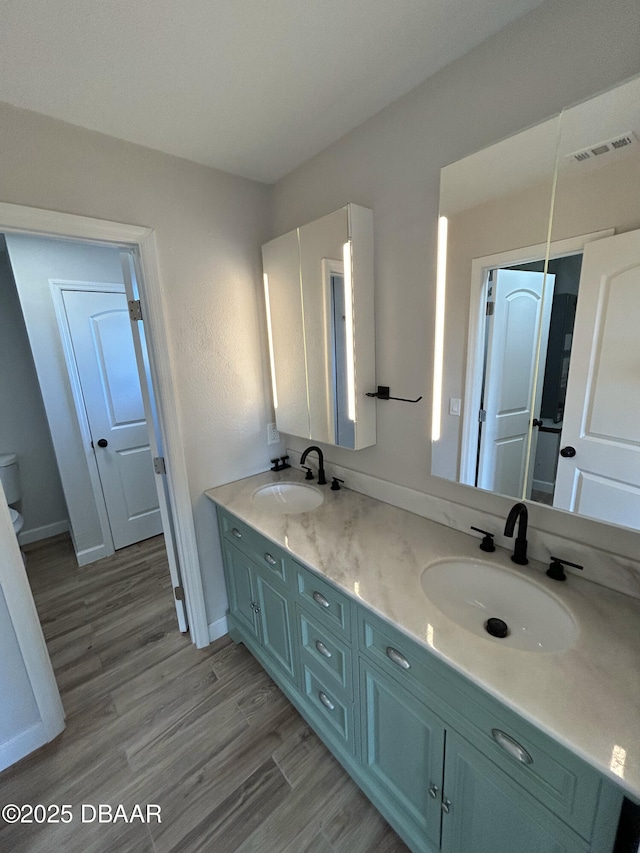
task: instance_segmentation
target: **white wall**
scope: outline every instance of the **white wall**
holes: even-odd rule
[[[6,242],[41,389],[67,503],[75,549],[81,565],[104,554],[104,542],[86,457],[86,453],[77,417],[50,286],[50,280],[88,282],[108,284],[123,284],[118,248],[114,248],[17,234],[7,234]]]
[[[640,71],[640,30],[638,0],[550,0],[433,77],[277,183],[272,194],[272,238],[352,201],[374,209],[377,382],[390,385],[392,395],[425,398],[419,405],[378,401],[377,446],[353,453],[327,448],[328,461],[505,517],[510,501],[432,477],[429,439],[439,171],[445,165],[558,112],[565,105],[592,94]],[[616,550],[625,539],[627,551],[636,546],[638,536],[559,514],[542,507],[530,508],[532,525]],[[288,445],[299,451],[305,442],[291,438]]]
[[[222,618],[226,609],[226,596],[211,504],[203,495],[204,489],[263,470],[269,465],[265,425],[273,419],[267,394],[266,344],[262,322],[260,246],[266,239],[267,187],[25,111],[0,104],[2,140],[0,147],[1,201],[150,227],[155,230],[163,299],[169,326],[169,346],[176,383],[176,406],[182,429],[209,622]]]
[[[60,532],[68,527],[67,510],[37,377],[19,301],[4,240],[0,237],[0,406],[2,413],[0,420],[0,453],[14,452],[18,454],[22,497],[20,508],[25,521],[20,541],[34,541]]]

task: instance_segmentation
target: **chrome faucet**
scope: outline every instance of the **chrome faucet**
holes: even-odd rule
[[[303,467],[309,453],[313,451],[317,451],[319,465],[318,472],[318,485],[323,485],[327,482],[325,477],[323,453],[321,449],[317,446],[309,446],[303,453],[300,460],[301,467],[302,465]]]
[[[527,551],[527,539],[526,539],[528,519],[528,514],[527,507],[522,503],[516,503],[511,509],[507,518],[504,531],[504,535],[508,537],[513,537],[516,521],[518,521],[518,530],[514,546],[514,552],[511,558],[513,562],[522,565],[526,565],[528,561],[526,553]]]

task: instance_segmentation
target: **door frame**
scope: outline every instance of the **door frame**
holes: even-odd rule
[[[191,638],[198,649],[207,646],[210,641],[188,479],[180,425],[176,408],[169,403],[175,396],[175,382],[168,341],[166,314],[163,303],[155,231],[150,228],[0,202],[0,231],[101,243],[127,250],[133,249],[139,258],[141,275],[138,285],[143,312],[151,376],[166,461],[169,502],[173,519]]]
[[[120,283],[86,282],[55,279],[51,279],[49,283],[70,385],[73,402],[82,438],[85,455],[104,544],[104,556],[111,556],[115,551],[107,509],[95,455],[90,448],[92,439],[68,322],[63,300],[63,291],[99,292],[106,293],[121,293],[126,296],[124,284]]]
[[[487,275],[491,269],[517,265],[544,259],[550,260],[582,251],[586,243],[612,235],[615,229],[605,229],[561,240],[523,247],[472,259],[469,320],[467,346],[467,356],[464,385],[464,399],[459,482],[464,484],[475,485],[479,423],[477,414],[480,408],[484,362],[484,328]]]

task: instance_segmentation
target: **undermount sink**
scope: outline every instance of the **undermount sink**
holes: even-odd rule
[[[568,609],[552,594],[537,583],[497,564],[471,559],[447,559],[431,564],[421,575],[422,589],[429,600],[447,617],[468,631],[511,648],[530,651],[555,652],[571,648],[578,635],[578,628]]]
[[[323,501],[323,495],[316,487],[294,482],[278,482],[261,487],[254,492],[252,499],[258,509],[277,515],[294,514],[312,511],[321,505]]]

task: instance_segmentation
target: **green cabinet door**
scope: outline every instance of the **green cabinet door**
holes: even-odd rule
[[[586,853],[590,846],[516,784],[470,744],[449,729],[446,735],[446,753],[443,796],[442,853],[550,853]]]
[[[422,849],[438,848],[440,843],[441,802],[444,750],[444,727],[441,721],[400,685],[361,660],[362,735],[362,758],[375,801],[385,804],[388,818],[396,826],[403,827]]]
[[[260,638],[262,647],[284,674],[295,681],[295,673],[292,636],[292,629],[290,595],[287,590],[279,590],[277,583],[272,583],[270,579],[261,568],[256,566],[255,571],[255,578],[260,628]]]
[[[254,578],[254,567],[252,561],[236,548],[226,544],[223,546],[225,571],[229,603],[230,616],[236,620],[239,626],[253,637],[257,637],[256,593]]]

